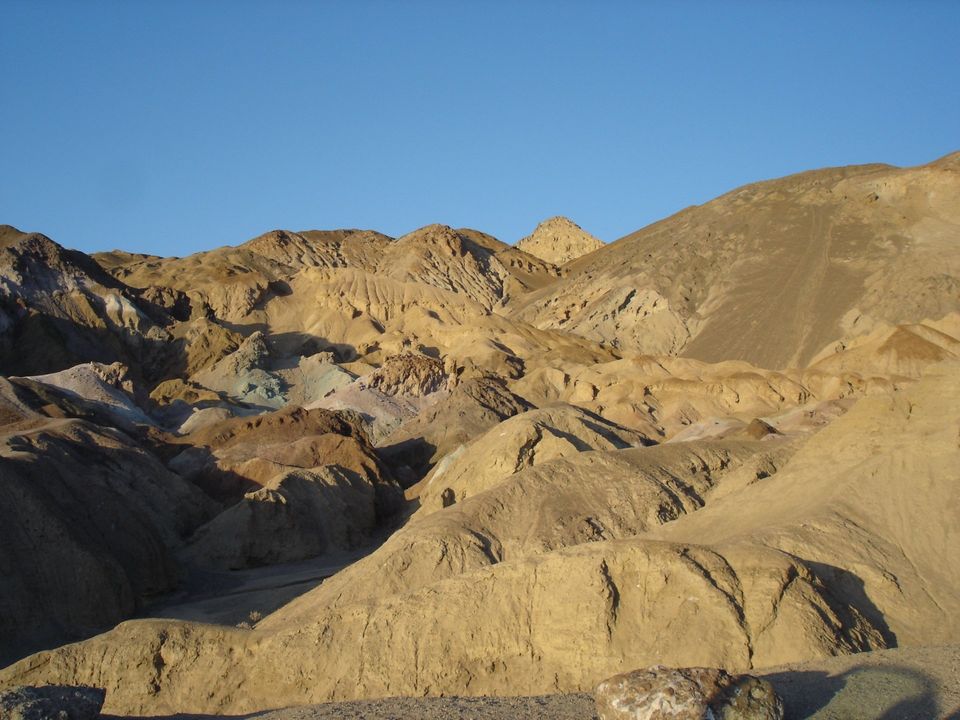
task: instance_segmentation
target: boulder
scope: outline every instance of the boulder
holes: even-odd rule
[[[613,676],[599,684],[595,691],[596,708],[600,720],[782,720],[784,713],[783,703],[768,682],[749,675],[731,675],[721,669],[698,667],[677,669],[659,666]]]

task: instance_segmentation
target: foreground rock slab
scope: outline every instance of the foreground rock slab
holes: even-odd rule
[[[692,668],[678,669],[656,666],[649,669],[633,671],[615,676],[599,684],[595,690],[596,706],[600,720],[782,720],[784,713],[783,703],[768,682],[749,675],[731,675],[720,669],[708,668]]]
[[[21,686],[0,692],[0,720],[93,720],[99,716],[106,696],[105,690],[91,687],[63,686],[52,685],[41,687]]]

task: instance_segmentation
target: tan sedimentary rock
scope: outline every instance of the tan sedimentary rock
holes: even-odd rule
[[[527,295],[514,309],[514,316],[542,328],[561,329],[623,348],[661,354],[678,354],[711,362],[740,359],[772,369],[806,365],[827,343],[886,324],[914,323],[960,309],[960,261],[955,250],[960,218],[960,175],[954,155],[927,165],[909,168],[872,165],[818,170],[745,186],[701,206],[692,207],[619,240],[567,266],[567,278]]]
[[[443,458],[423,481],[407,492],[408,497],[418,497],[422,513],[431,512],[487,489],[510,475],[530,466],[589,450],[626,448],[651,443],[646,437],[571,405],[556,405],[519,414],[500,423],[482,435]],[[446,492],[450,500],[442,499]]]
[[[84,642],[32,656],[0,672],[0,684],[89,683],[108,689],[108,712],[242,712],[320,700],[392,695],[526,693],[584,690],[615,672],[662,663],[742,670],[888,646],[958,641],[960,572],[953,555],[960,396],[957,305],[957,157],[919,168],[866,167],[819,171],[743,188],[559,267],[476,231],[430,225],[397,240],[365,231],[270,232],[243,245],[175,260],[108,252],[92,260],[43,238],[0,227],[0,371],[38,376],[0,380],[0,421],[7,446],[0,471],[4,576],[17,579],[3,630],[39,647],[129,616],[135,596],[171,588],[179,559],[223,569],[286,561],[356,546],[405,522],[376,552],[247,629],[168,621],[133,621]],[[123,377],[69,369],[93,360],[124,363],[153,402],[128,405]],[[400,475],[421,511],[399,513]],[[147,412],[147,424],[118,420],[136,406]],[[219,497],[219,516],[192,485]]]
[[[559,266],[569,262],[604,246],[604,243],[565,217],[557,216],[541,222],[533,232],[516,243],[516,247],[520,250]]]
[[[178,577],[171,552],[211,513],[211,506],[198,490],[164,468],[162,464],[123,433],[81,420],[36,420],[25,428],[10,425],[0,431],[0,541],[4,588],[0,596],[0,657],[16,656],[25,648],[49,646],[104,629],[129,616],[144,598],[173,588]]]
[[[381,455],[388,460],[405,465],[423,474],[434,463],[457,448],[510,417],[533,408],[530,403],[510,391],[503,380],[495,376],[471,378],[457,383],[450,393],[423,409],[415,416],[403,422],[379,442]]]
[[[941,549],[956,518],[950,497],[956,468],[960,370],[947,367],[896,394],[868,398],[812,438],[780,469],[767,478],[759,474],[703,508],[631,539],[592,542],[500,562],[402,594],[330,607],[321,602],[306,616],[300,602],[288,625],[281,609],[252,633],[173,623],[127,623],[100,638],[25,660],[0,674],[3,682],[37,682],[46,678],[102,684],[114,692],[114,710],[242,710],[338,697],[455,692],[482,693],[586,688],[619,669],[660,663],[724,667],[731,671],[884,646],[894,638],[905,645],[954,638],[959,571]],[[158,651],[168,659],[159,672],[152,659]]]
[[[484,694],[589,689],[616,668],[643,666],[658,662],[743,669],[767,660],[765,649],[754,647],[754,633],[761,627],[768,642],[807,658],[867,647],[879,634],[863,619],[843,622],[830,605],[824,587],[801,565],[781,552],[731,546],[712,550],[638,540],[593,543],[482,569],[406,595],[324,611],[321,607],[309,622],[276,629],[245,631],[178,622],[132,621],[88,642],[33,656],[0,672],[0,682],[32,683],[55,677],[106,687],[108,712],[235,712],[340,698],[448,693]]]
[[[710,502],[702,511],[681,517],[676,522],[653,531],[653,535],[672,541],[723,542],[759,542],[785,551],[807,563],[839,597],[859,604],[884,630],[887,641],[909,646],[949,641],[960,633],[960,593],[960,563],[955,553],[941,553],[940,548],[954,547],[958,520],[956,467],[960,459],[960,366],[954,360],[929,368],[919,382],[897,392],[876,394],[859,400],[852,409],[808,440],[781,471],[749,487]]]
[[[645,448],[584,452],[529,467],[507,477],[494,486],[438,512],[417,515],[393,535],[374,554],[355,563],[285,608],[281,622],[306,622],[318,606],[327,607],[409,593],[439,581],[489,566],[585,543],[627,539],[701,508],[718,485],[739,487],[776,472],[796,450],[787,443],[729,442],[701,441]],[[267,618],[261,626],[270,628],[279,618]]]
[[[295,561],[318,556],[330,551],[354,549],[367,543],[376,529],[378,517],[377,487],[374,481],[334,464],[325,464],[306,469],[286,470],[273,477],[256,490],[252,490],[196,531],[187,544],[183,557],[200,566],[233,569]]]

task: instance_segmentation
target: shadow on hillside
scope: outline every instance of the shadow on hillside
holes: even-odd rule
[[[766,675],[765,679],[771,682],[785,703],[785,720],[843,719],[848,720],[927,720],[944,717],[948,720],[960,720],[960,713],[955,711],[946,716],[947,709],[939,707],[935,686],[931,678],[916,669],[897,665],[871,665],[863,664],[835,676],[823,671],[788,671]]]
[[[358,351],[355,345],[343,342],[336,342],[323,336],[297,331],[273,333],[268,336],[268,344],[272,353],[278,358],[286,357],[298,359],[302,356],[307,357],[319,352],[333,352],[335,362],[349,362],[357,359]]]
[[[853,573],[833,565],[805,560],[805,565],[829,588],[831,595],[844,599],[841,605],[833,608],[843,620],[845,628],[855,626],[855,620],[845,608],[849,606],[856,608],[880,633],[887,648],[894,648],[898,646],[897,638],[887,623],[883,613],[867,594],[863,580]]]

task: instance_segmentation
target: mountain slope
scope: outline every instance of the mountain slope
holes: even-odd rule
[[[880,323],[899,324],[937,318],[960,308],[960,172],[955,155],[924,166],[901,169],[880,164],[819,170],[749,185],[643,229],[567,266],[570,276],[528,296],[514,308],[515,316],[539,327],[561,329],[625,349],[676,354],[708,361],[740,359],[771,369],[805,365],[828,344],[847,336],[867,333]]]

